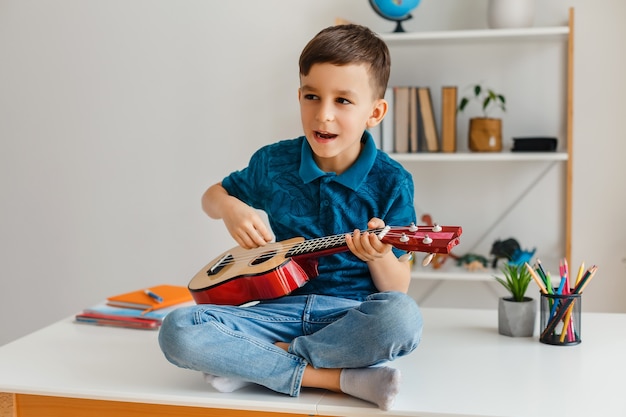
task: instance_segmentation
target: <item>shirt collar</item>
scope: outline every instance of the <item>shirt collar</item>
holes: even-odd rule
[[[357,190],[371,169],[374,163],[377,154],[377,150],[373,139],[369,131],[364,131],[365,142],[360,154],[354,164],[350,167],[345,172],[338,176],[334,173],[327,173],[323,171],[318,167],[313,158],[313,153],[305,137],[303,140],[301,154],[301,162],[299,172],[300,176],[304,183],[309,183],[318,178],[325,176],[334,176],[333,180],[353,190]]]

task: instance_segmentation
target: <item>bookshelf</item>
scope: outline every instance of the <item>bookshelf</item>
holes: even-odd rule
[[[391,157],[401,163],[414,174],[416,185],[435,167],[438,185],[444,189],[457,178],[470,176],[480,170],[492,171],[495,177],[502,174],[502,183],[492,189],[495,194],[508,187],[519,187],[519,193],[508,199],[513,203],[506,203],[502,211],[492,217],[483,230],[469,237],[469,250],[481,245],[477,240],[488,240],[489,230],[507,216],[516,215],[520,225],[529,224],[537,215],[531,214],[526,218],[514,209],[534,187],[540,195],[531,197],[540,200],[547,194],[560,201],[553,203],[547,200],[546,207],[556,206],[556,226],[552,234],[556,234],[555,243],[548,246],[549,255],[542,258],[571,258],[572,185],[573,52],[574,11],[571,7],[567,25],[562,26],[515,29],[489,29],[380,34],[391,50],[393,64],[390,85],[429,85],[434,94],[438,94],[438,87],[442,85],[457,85],[461,96],[462,81],[455,83],[456,78],[462,79],[465,72],[472,73],[467,78],[481,74],[501,82],[500,90],[517,83],[532,84],[543,76],[543,71],[550,73],[560,86],[557,90],[549,90],[540,99],[550,102],[539,117],[532,107],[532,98],[524,97],[525,91],[518,92],[517,101],[528,101],[514,112],[508,111],[504,123],[512,126],[509,132],[504,132],[503,137],[540,136],[537,132],[524,135],[524,129],[532,125],[523,118],[528,112],[549,135],[558,137],[559,145],[556,152],[511,152],[506,148],[499,152],[472,152],[459,145],[467,141],[461,120],[457,120],[457,151],[453,153],[432,152],[404,153],[390,153]],[[490,268],[481,272],[468,272],[450,259],[441,269],[416,268],[413,273],[413,279],[432,279],[442,281],[491,281],[498,271]],[[502,50],[520,50],[519,56],[508,55],[507,61],[489,60],[487,75],[481,73],[487,65],[481,65],[480,57],[489,56],[493,47]],[[511,71],[510,61],[526,59],[536,55],[535,68],[524,68],[524,62],[514,63],[530,74],[525,79],[517,73],[507,78],[507,74]],[[484,196],[458,208],[465,211],[475,210],[475,217],[481,217],[481,200],[488,206],[495,199]],[[556,172],[556,178],[543,187],[537,185],[546,177]],[[442,200],[444,204],[451,198],[435,191],[427,194]],[[416,189],[416,208],[420,217],[420,199]],[[524,180],[521,185],[508,182],[511,178]],[[465,58],[454,61],[450,56],[465,54]],[[517,177],[510,172],[520,169],[521,173]],[[482,82],[483,79],[472,78],[468,82]],[[435,109],[440,112],[439,102],[435,101]],[[523,249],[530,245],[519,241]],[[463,244],[467,228],[461,223],[464,228]],[[430,214],[430,210],[421,210]]]
[[[512,161],[568,161],[568,152],[521,152],[517,153],[511,152],[499,152],[495,153],[487,152],[480,153],[470,152],[440,153],[442,152],[432,153],[422,152],[424,153],[394,153],[388,154],[394,159],[399,162],[467,162]]]
[[[557,38],[566,40],[570,32],[569,26],[559,26],[555,27],[536,27],[517,29],[491,29],[424,32],[395,33],[383,34],[381,36],[390,47],[405,44],[415,44],[421,42],[432,42],[441,41],[460,42],[464,40],[497,39],[503,40],[512,39],[538,39]]]

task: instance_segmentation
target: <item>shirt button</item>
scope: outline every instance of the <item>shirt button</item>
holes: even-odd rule
[[[330,202],[327,200],[323,200],[322,203],[323,206],[325,207],[329,206]]]

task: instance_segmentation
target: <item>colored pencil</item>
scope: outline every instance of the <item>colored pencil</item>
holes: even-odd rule
[[[545,285],[542,280],[528,263],[526,261],[525,265],[529,272],[531,276],[538,286],[540,290],[543,294],[548,294]]]
[[[586,263],[582,262],[579,268],[576,280],[574,284],[574,286],[578,285],[578,284],[582,278],[585,265],[585,264]]]
[[[568,342],[573,340],[573,336],[572,332],[573,330],[573,326],[571,326],[571,314],[574,307],[574,303],[573,302],[567,310],[564,319],[563,318],[564,324],[563,329],[559,340],[562,344],[567,334],[568,338]]]
[[[542,277],[545,279],[547,278],[547,275],[544,269],[540,260],[538,258],[536,262],[536,263]]]
[[[579,294],[581,294],[585,288],[593,278],[595,275],[597,271],[597,266],[594,265],[589,269],[585,275],[581,280],[574,290],[574,293]]]

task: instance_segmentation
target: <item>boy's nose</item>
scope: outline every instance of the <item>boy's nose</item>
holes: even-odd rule
[[[329,103],[323,103],[320,107],[317,115],[318,121],[326,122],[328,121],[332,121],[334,118],[334,113],[332,110],[332,105]]]

